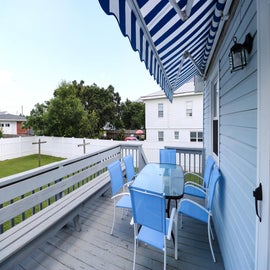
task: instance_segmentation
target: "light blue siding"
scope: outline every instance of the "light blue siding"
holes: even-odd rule
[[[211,79],[216,71],[218,65],[219,75],[220,96],[219,103],[219,152],[218,159],[219,165],[222,175],[222,179],[217,187],[216,198],[216,205],[214,211],[214,222],[226,270],[227,269],[254,269],[255,263],[256,219],[254,204],[253,191],[256,185],[257,139],[257,67],[256,26],[256,1],[239,1],[234,16],[229,18],[227,30],[214,62],[210,69],[206,82],[206,86],[204,96],[204,144],[207,155],[212,154],[211,141]],[[233,73],[229,72],[229,61],[228,57],[229,51],[233,43],[233,35],[237,36],[238,42],[243,44],[246,34],[249,32],[255,36],[252,53],[249,56],[249,62],[246,68]]]

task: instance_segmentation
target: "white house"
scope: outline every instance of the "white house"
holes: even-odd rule
[[[28,129],[26,129],[22,128],[22,123],[26,121],[26,117],[17,115],[15,115],[3,112],[0,112],[0,127],[2,130],[4,135],[24,135],[28,134]]]
[[[163,91],[158,91],[142,97],[141,98],[145,104],[145,118],[146,140],[153,141],[159,141],[183,143],[198,142],[203,142],[203,96],[202,92],[194,92],[194,81],[187,83],[174,92],[172,103],[168,100]]]

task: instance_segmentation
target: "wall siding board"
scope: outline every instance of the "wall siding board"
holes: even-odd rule
[[[246,256],[246,251],[249,257],[253,259],[255,250],[252,244],[254,240],[254,235],[253,231],[255,230],[254,204],[254,200],[249,200],[252,196],[252,186],[250,182],[245,180],[248,178],[241,172],[236,168],[229,158],[232,157],[225,153],[225,156],[220,158],[224,161],[223,162],[222,166],[230,169],[226,170],[223,177],[227,180],[226,193],[231,195],[229,200],[227,202],[228,211],[228,215],[225,219],[227,220],[226,226],[227,226],[231,241],[234,245],[235,240],[239,241],[239,246],[235,251],[239,260],[242,260],[242,256]],[[237,249],[241,248],[241,250],[244,246],[244,254],[238,253]],[[236,263],[237,269],[245,269],[245,267],[241,268],[241,266]],[[231,269],[236,269],[234,268],[228,268]],[[253,269],[252,267],[249,269]]]
[[[247,162],[253,166],[256,164],[256,148],[248,145],[237,140],[232,137],[226,137],[222,136],[220,139],[220,152],[222,152],[222,150],[229,150],[230,152],[230,154],[232,154],[236,153],[235,157],[239,157],[239,161],[240,163],[242,159],[243,160]],[[255,172],[252,176],[256,176]],[[236,149],[239,151],[235,152],[235,150]],[[245,165],[247,164],[243,164],[241,165]],[[246,172],[246,167],[245,170]],[[254,169],[253,167],[252,170]]]
[[[234,126],[226,126],[224,125],[220,127],[220,133],[224,136],[230,138],[234,138],[237,133],[239,136],[238,140],[243,143],[253,147],[257,147],[255,143],[257,139],[257,133],[255,128],[244,127]],[[244,134],[244,136],[239,135],[240,134]]]
[[[237,112],[233,114],[221,115],[220,118],[220,125],[235,126],[253,128],[257,128],[257,117],[256,110],[251,110],[249,111]],[[238,134],[234,134],[237,135],[238,138]]]
[[[233,258],[234,261],[231,263],[235,266],[227,269],[252,269],[247,266],[249,258],[253,254],[254,250],[252,248],[249,244],[252,240],[253,236],[249,234],[246,228],[242,226],[243,220],[247,220],[245,216],[241,215],[242,212],[246,213],[246,209],[243,204],[239,203],[239,200],[243,200],[241,198],[241,194],[234,192],[237,188],[231,183],[227,180],[225,190],[226,194],[232,194],[230,201],[228,201],[225,209],[220,217],[223,222],[217,226],[215,222],[215,229],[220,226],[222,232],[222,236],[221,238],[225,244],[230,257],[234,257],[236,253],[240,258]],[[233,172],[223,176],[225,180],[230,179],[234,176]],[[243,268],[238,268],[239,264],[238,259],[239,261],[241,257],[241,262],[245,261]],[[219,241],[221,241],[219,235],[218,234]],[[250,214],[249,218],[253,216]],[[244,215],[248,216],[248,214]],[[230,235],[230,237],[227,236]]]
[[[214,77],[218,65],[219,68],[219,85],[220,89],[219,112],[219,154],[218,159],[219,165],[222,175],[222,179],[217,187],[216,198],[217,204],[214,209],[213,219],[223,258],[224,264],[226,269],[254,269],[255,264],[256,217],[254,207],[254,199],[252,193],[256,185],[257,149],[257,71],[256,22],[256,1],[239,1],[239,3],[234,17],[229,19],[229,24],[222,43],[213,64],[209,69],[208,76],[205,83],[204,104],[204,134],[205,138],[204,143],[206,155],[212,154],[211,141],[211,81]],[[232,73],[229,70],[229,61],[228,57],[229,51],[233,44],[233,37],[236,36],[239,43],[243,43],[248,32],[254,35],[253,48],[248,60],[249,60],[248,66],[242,70]]]

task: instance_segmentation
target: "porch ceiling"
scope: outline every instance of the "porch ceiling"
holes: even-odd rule
[[[101,6],[106,14],[115,16],[119,24],[122,34],[129,38],[132,49],[139,52],[140,60],[145,62],[146,67],[165,93],[171,102],[173,97],[173,92],[195,75],[203,75],[205,71],[207,62],[211,51],[213,48],[214,41],[221,19],[226,0],[159,0],[99,0]]]

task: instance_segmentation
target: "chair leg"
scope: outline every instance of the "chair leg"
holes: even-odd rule
[[[116,211],[115,202],[114,200],[113,207],[114,207],[113,214],[113,220],[110,234],[112,235],[113,233],[114,225],[115,221],[115,217],[116,213],[115,214]]]
[[[183,217],[182,212],[180,215],[180,228],[183,229],[183,219],[182,221]]]
[[[178,260],[178,213],[176,213],[175,218],[174,224],[175,224],[174,232],[175,236],[175,244],[174,242],[175,246],[175,260]]]
[[[209,216],[208,223],[208,238],[211,251],[214,263],[215,262],[216,262],[215,256],[213,250],[211,236],[211,229],[210,218]]]
[[[164,268],[162,269],[166,270],[166,238],[164,235]]]
[[[133,264],[133,270],[135,270],[136,258],[137,243],[137,226],[138,225],[134,224],[134,249]]]
[[[215,239],[211,225],[210,226],[210,231],[212,239],[213,241]]]

